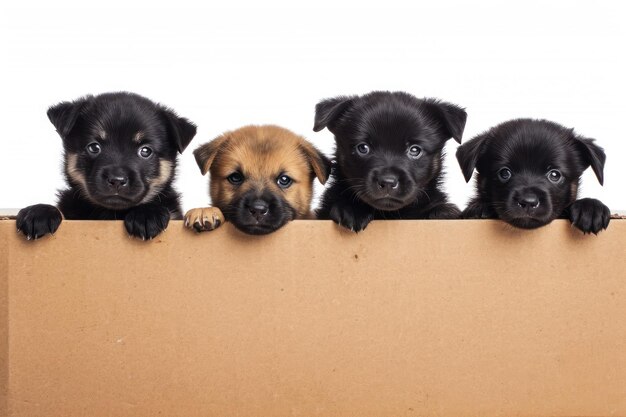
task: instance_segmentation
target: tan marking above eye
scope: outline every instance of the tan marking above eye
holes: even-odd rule
[[[132,140],[138,143],[145,137],[145,133],[143,131],[139,131],[133,136]]]

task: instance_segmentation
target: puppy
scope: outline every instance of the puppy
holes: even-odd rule
[[[261,235],[275,231],[293,219],[312,217],[310,211],[314,177],[324,184],[329,176],[330,160],[302,137],[278,126],[267,125],[263,126],[247,126],[224,134],[195,150],[194,155],[203,175],[210,171],[210,194],[214,207],[193,209],[185,214],[185,226],[200,232],[216,228],[226,220],[230,221],[240,230],[248,234]]]
[[[590,165],[602,185],[605,153],[593,140],[578,135],[572,130],[553,122],[542,120],[518,119],[503,123],[474,138],[457,149],[456,155],[465,178],[469,182],[475,168],[478,172],[476,179],[477,193],[463,213],[464,218],[499,218],[516,227],[530,229],[546,225],[556,218],[569,218],[574,225],[585,233],[597,233],[609,225],[610,210],[600,201],[588,198],[576,200],[580,176]]]
[[[64,169],[68,188],[59,192],[57,207],[41,204],[27,207],[18,212],[16,226],[29,239],[35,239],[56,231],[63,217],[72,220],[124,220],[128,234],[144,239],[151,239],[166,228],[170,218],[181,219],[182,215],[178,194],[172,187],[176,166],[177,153],[182,153],[196,133],[196,125],[178,116],[171,110],[136,94],[122,92],[87,96],[71,102],[63,102],[50,108],[46,113],[63,141],[64,151]]]
[[[441,187],[443,149],[447,140],[453,138],[460,144],[467,116],[465,111],[456,105],[433,99],[419,99],[404,92],[373,92],[363,96],[339,97],[322,101],[316,107],[314,131],[319,131],[326,127],[334,134],[336,143],[335,165],[331,178],[331,184],[323,195],[317,214],[319,219],[330,219],[355,232],[365,229],[372,219],[442,219],[459,218],[460,210],[449,202]]]

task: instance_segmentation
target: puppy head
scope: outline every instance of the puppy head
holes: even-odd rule
[[[585,169],[591,166],[599,181],[602,185],[605,155],[602,149],[595,144],[593,140],[576,135],[573,131],[555,123],[542,120],[520,119],[503,123],[476,137],[458,148],[457,157],[466,180],[470,181],[475,167],[478,172],[477,180],[478,198],[493,208],[500,218],[517,227],[524,228],[534,228],[542,226],[559,217],[566,207],[576,199],[579,179]]]
[[[210,193],[213,204],[222,210],[226,218],[239,229],[250,234],[265,234],[275,231],[291,220],[307,216],[310,210],[313,181],[316,176],[323,185],[327,181],[330,169],[330,162],[326,157],[303,138],[283,128],[276,126],[248,126],[224,134],[195,150],[194,155],[203,175],[210,171]]]
[[[322,101],[316,107],[314,131],[319,131],[326,127],[336,136],[336,159],[341,177],[360,199],[378,210],[397,210],[416,201],[422,191],[440,177],[443,147],[448,139],[453,138],[460,143],[466,120],[466,112],[458,106],[432,99],[418,99],[411,95],[400,92],[374,92],[363,96],[339,97]]]
[[[96,96],[87,96],[72,102],[63,102],[50,108],[47,113],[50,120],[63,140],[66,155],[65,169],[69,184],[78,188],[84,196],[94,204],[113,210],[124,210],[153,200],[173,179],[177,153],[184,150],[196,133],[196,126],[185,119],[178,117],[173,111],[138,95],[130,93],[108,93]]]

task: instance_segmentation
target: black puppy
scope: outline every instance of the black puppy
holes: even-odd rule
[[[569,218],[572,223],[585,233],[597,233],[609,225],[610,210],[598,200],[588,198],[576,200],[580,176],[590,165],[602,185],[605,153],[592,139],[581,137],[572,130],[550,121],[526,119],[517,119],[500,124],[459,147],[456,155],[466,180],[470,181],[475,167],[478,172],[476,180],[477,193],[463,213],[463,218],[499,218],[516,227],[530,229],[546,225],[556,218]]]
[[[363,230],[372,219],[438,219],[458,218],[461,212],[456,206],[448,202],[447,197],[441,189],[441,175],[444,144],[452,137],[460,144],[467,116],[465,111],[458,106],[433,99],[419,99],[404,92],[373,92],[362,96],[339,97],[322,101],[316,107],[314,131],[319,131],[326,127],[334,134],[336,143],[335,163],[331,177],[331,185],[323,194],[317,214],[319,219],[330,219],[343,226],[356,232]]]
[[[72,102],[63,102],[50,108],[46,113],[63,141],[65,154],[64,169],[69,188],[59,192],[57,208],[50,205],[40,204],[24,208],[18,213],[16,227],[29,239],[35,239],[56,231],[63,218],[79,220],[124,220],[126,229],[130,235],[145,239],[153,238],[166,228],[170,218],[181,219],[182,215],[178,194],[172,187],[176,165],[177,153],[182,153],[196,133],[196,126],[185,119],[177,116],[173,111],[136,94],[121,92],[84,97]]]

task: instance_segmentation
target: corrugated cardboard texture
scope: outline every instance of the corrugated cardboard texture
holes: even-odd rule
[[[342,232],[331,222],[297,221],[266,237],[245,237],[229,225],[199,236],[182,229],[180,222],[172,222],[167,232],[150,243],[128,239],[120,222],[64,222],[56,236],[29,243],[15,233],[13,221],[0,221],[0,337],[2,400],[8,394],[8,416],[394,416],[626,415],[626,221],[616,220],[598,236],[583,236],[562,220],[535,231],[516,231],[497,221],[403,221],[375,222],[359,235]]]

